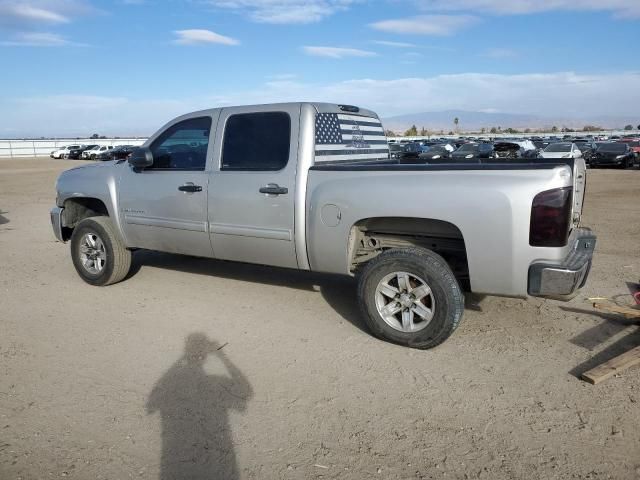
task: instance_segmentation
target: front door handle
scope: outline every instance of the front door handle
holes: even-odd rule
[[[191,193],[200,192],[202,191],[202,187],[198,185],[196,185],[192,183],[187,183],[183,185],[178,187],[178,190],[184,192]]]
[[[279,195],[287,194],[288,192],[288,188],[284,187],[280,187],[279,185],[275,184],[269,184],[264,187],[259,188],[259,192],[264,194]]]

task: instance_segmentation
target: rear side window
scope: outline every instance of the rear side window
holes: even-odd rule
[[[291,126],[290,116],[284,112],[258,112],[256,113],[238,114],[230,116],[227,121],[224,135],[222,155],[222,170],[251,171],[274,171],[283,169],[288,163],[290,146]]]
[[[154,161],[153,166],[148,170],[204,170],[211,126],[211,117],[200,117],[186,120],[173,125],[163,132],[151,146]]]

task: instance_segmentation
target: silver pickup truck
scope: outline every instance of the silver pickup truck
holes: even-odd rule
[[[81,166],[62,173],[57,182],[56,207],[51,210],[52,227],[59,242],[70,241],[72,262],[82,279],[93,285],[109,285],[124,279],[130,268],[132,251],[141,248],[204,257],[355,276],[358,281],[358,300],[366,324],[377,337],[416,348],[430,348],[446,340],[458,326],[464,310],[464,290],[488,295],[569,298],[586,282],[596,241],[591,230],[579,228],[587,171],[582,159],[549,160],[495,163],[403,164],[391,159],[381,122],[374,112],[353,106],[318,103],[289,103],[212,109],[188,114],[170,121],[128,159]]]

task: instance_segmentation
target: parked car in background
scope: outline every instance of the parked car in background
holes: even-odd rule
[[[394,143],[390,143],[389,146],[389,154],[391,159],[399,159],[401,158],[404,151],[404,145],[406,144]]]
[[[635,160],[635,155],[627,143],[619,142],[598,142],[595,149],[590,158],[590,164],[592,167],[603,166],[616,166],[622,168],[630,168],[634,166]]]
[[[60,159],[64,158],[64,155],[69,153],[68,152],[73,149],[77,149],[83,147],[83,145],[79,144],[75,144],[71,145],[68,145],[60,148],[51,152],[50,155],[51,158]]]
[[[110,146],[98,145],[93,148],[85,151],[82,154],[82,158],[85,159],[92,159],[90,160],[96,159],[96,157],[100,154],[109,150],[113,148],[113,146]]]
[[[130,145],[121,145],[105,151],[95,156],[96,160],[104,161],[126,159],[133,151],[137,147]]]
[[[88,150],[92,148],[97,147],[97,145],[85,145],[78,148],[74,148],[70,149],[67,153],[65,153],[63,158],[68,159],[80,159],[84,151]]]
[[[559,142],[557,143],[553,143],[547,146],[539,155],[543,158],[580,158],[582,154],[577,145],[572,142]]]
[[[587,141],[585,142],[581,142],[576,144],[580,150],[583,158],[588,166],[591,157],[596,147],[595,142],[591,141]]]
[[[449,161],[451,156],[453,149],[450,145],[440,144],[431,146],[428,151],[422,152],[419,156],[420,160],[426,163],[445,163]]]
[[[390,158],[404,161],[409,160],[417,160],[420,153],[421,153],[422,149],[421,145],[415,142],[406,142],[408,143],[394,144],[389,144]]]
[[[477,143],[473,142],[464,144],[451,154],[451,160],[458,162],[480,161],[480,159],[485,159],[490,158],[493,154],[493,145],[489,143]]]
[[[423,146],[416,142],[412,142],[407,144],[406,143],[403,154],[401,158],[404,160],[416,160],[419,158],[419,154],[422,153]]]
[[[511,141],[496,141],[493,146],[494,148],[493,157],[497,159],[507,159],[511,160],[518,159],[529,159],[537,157],[537,149],[531,140],[513,140]]]
[[[626,138],[621,140],[621,142],[626,143],[630,147],[634,154],[636,158],[636,161],[640,161],[640,139],[638,138]]]

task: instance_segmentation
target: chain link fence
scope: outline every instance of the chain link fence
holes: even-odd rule
[[[0,139],[0,158],[11,158],[38,157],[49,156],[51,152],[67,145],[73,145],[77,144],[86,145],[103,145],[108,146],[131,145],[142,145],[146,140],[146,138],[120,138],[98,139],[85,138],[83,139],[44,139],[20,140],[22,139],[4,140]]]

